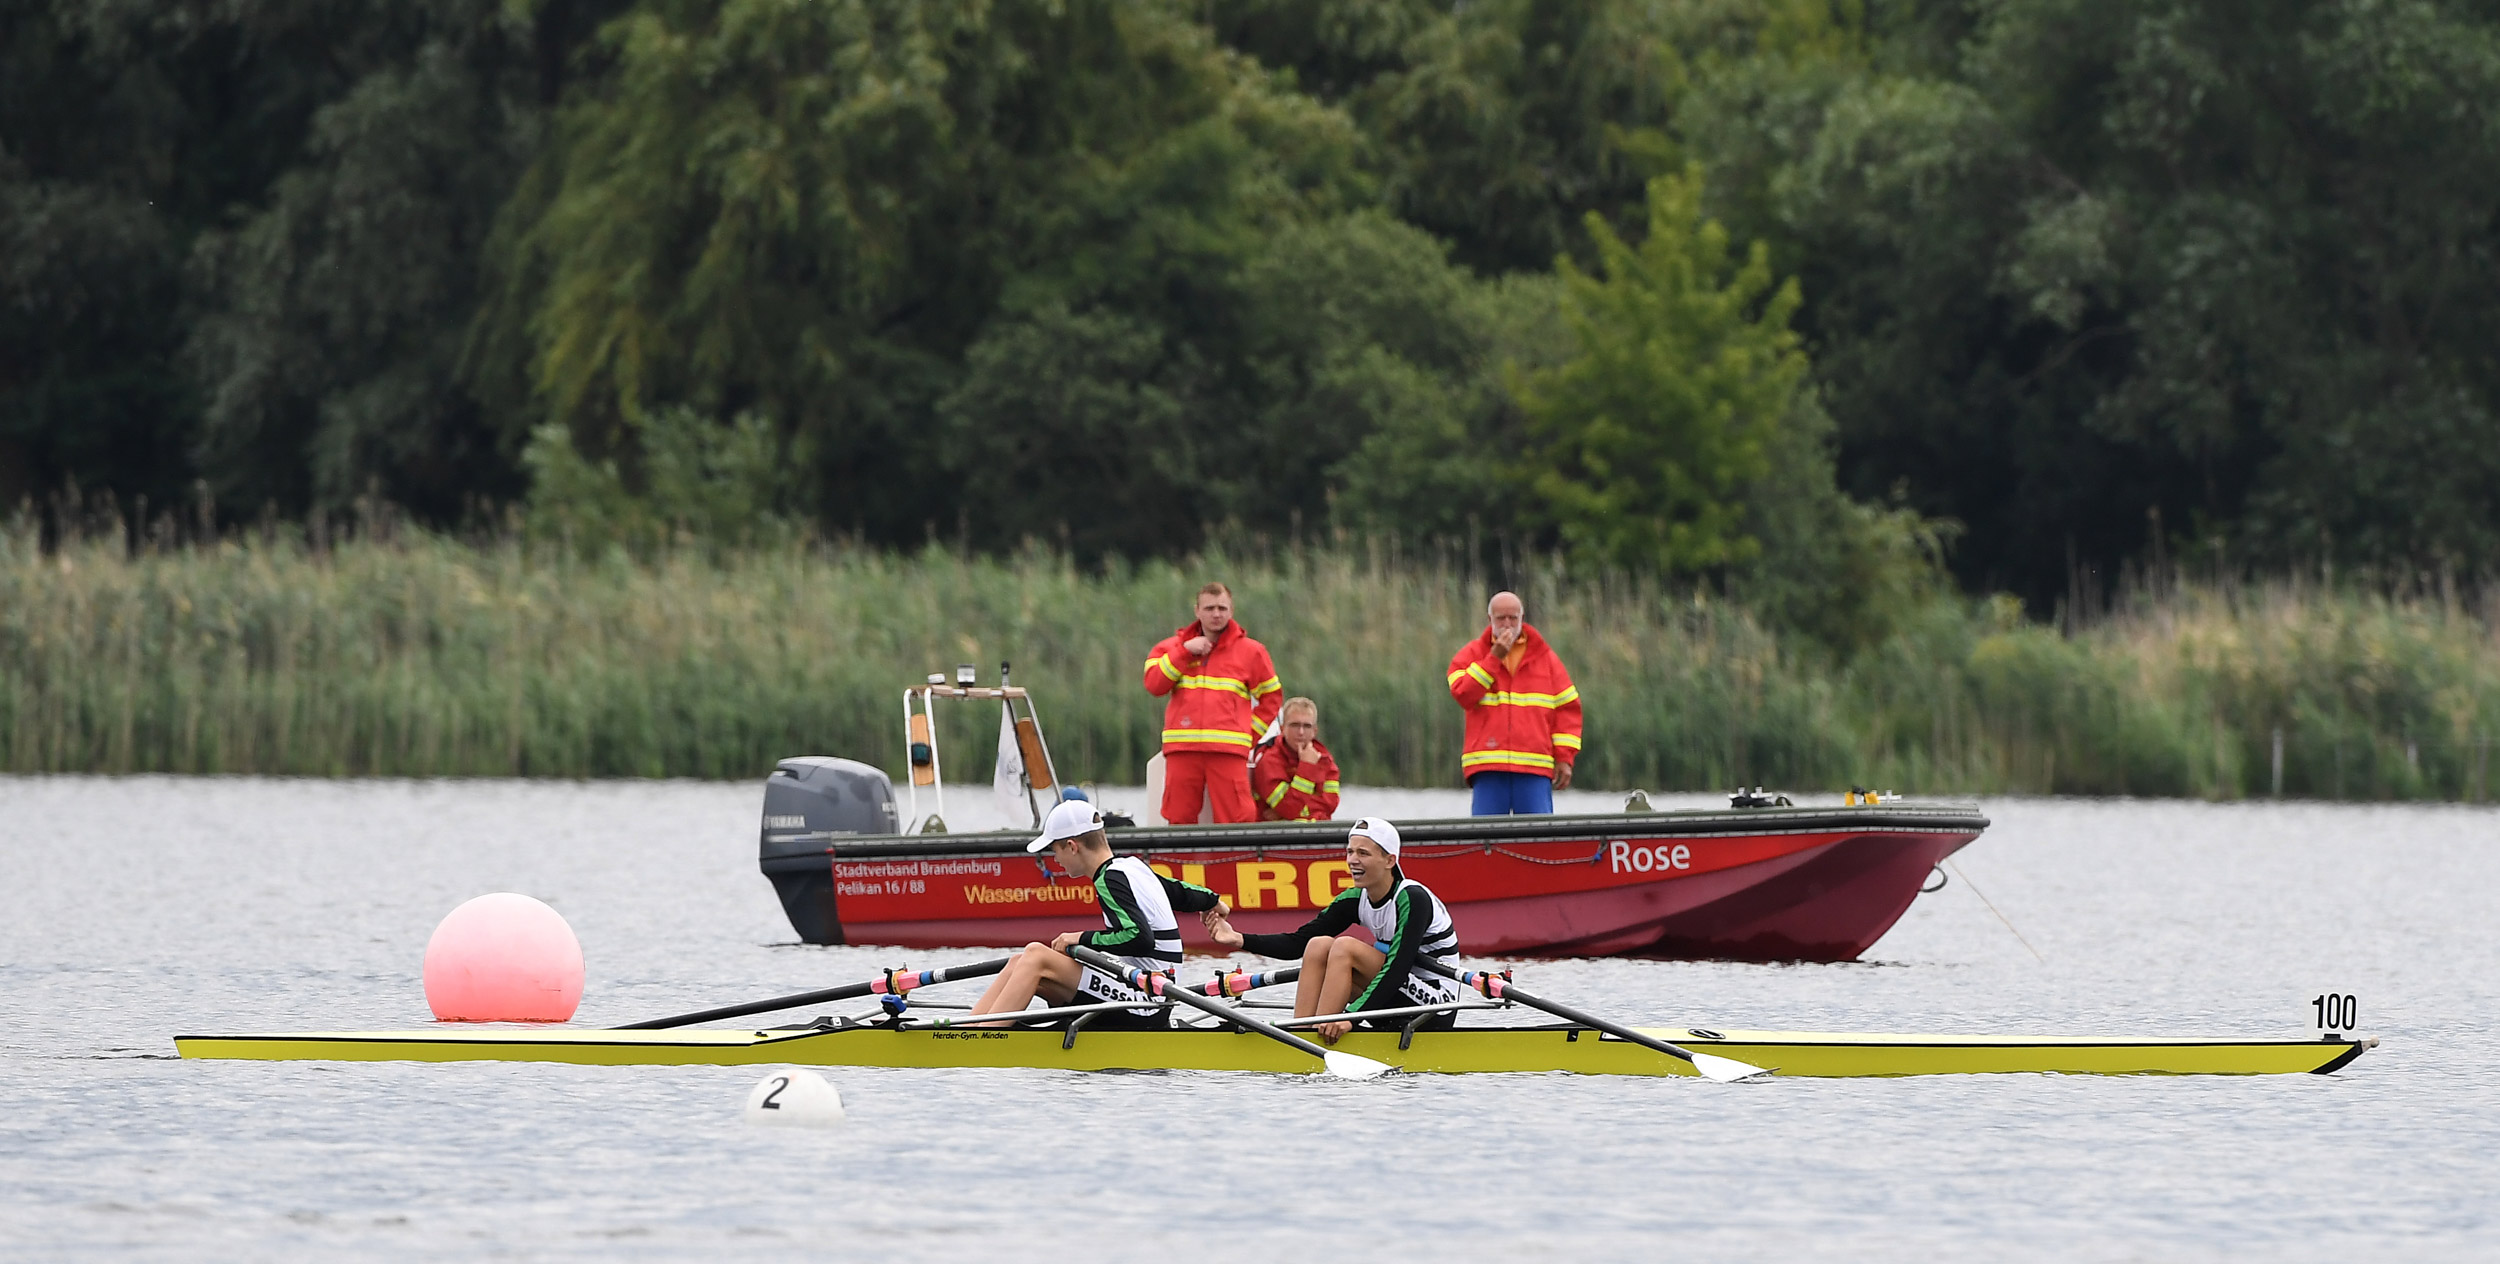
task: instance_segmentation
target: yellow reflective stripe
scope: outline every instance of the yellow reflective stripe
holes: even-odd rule
[[[1158,655],[1146,661],[1145,668],[1151,670],[1161,670],[1170,680],[1179,681],[1183,678],[1181,673],[1169,660],[1168,656]]]
[[[1511,750],[1467,751],[1462,758],[1462,769],[1480,767],[1492,764],[1516,764],[1547,769],[1553,768],[1556,762],[1551,755]]]
[[[1194,688],[1225,692],[1247,699],[1251,696],[1251,690],[1239,680],[1217,676],[1198,675],[1176,677],[1180,688]]]
[[[1330,780],[1325,783],[1324,791],[1329,794],[1337,794],[1340,790],[1340,782],[1336,780]]]
[[[1310,781],[1297,775],[1291,779],[1290,784],[1293,789],[1299,792],[1307,794],[1315,792],[1316,788]]]
[[[1554,695],[1557,706],[1577,701],[1580,696],[1575,686],[1569,686],[1559,694]]]
[[[1576,751],[1582,749],[1582,740],[1580,736],[1569,734],[1555,734],[1552,740],[1557,747]]]
[[[1465,668],[1448,672],[1447,683],[1454,688],[1460,679],[1468,674]]]
[[[1265,802],[1269,807],[1274,807],[1280,804],[1288,789],[1285,783],[1280,782],[1270,794],[1266,797]]]
[[[1574,691],[1565,695],[1512,692],[1499,692],[1487,694],[1478,705],[1491,706],[1506,705],[1553,709],[1566,702],[1576,700],[1578,694]]]
[[[1162,733],[1162,739],[1166,744],[1202,742],[1238,745],[1246,749],[1253,745],[1251,736],[1244,732],[1217,730],[1165,729]]]
[[[1256,695],[1281,692],[1281,684],[1279,678],[1272,676],[1251,689],[1251,694]]]
[[[1469,664],[1465,669],[1466,673],[1473,677],[1484,687],[1488,689],[1492,688],[1495,683],[1494,678],[1479,664]]]

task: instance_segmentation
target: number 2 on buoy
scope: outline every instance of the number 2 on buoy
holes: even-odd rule
[[[760,1109],[777,1110],[781,1109],[777,1099],[788,1088],[790,1081],[788,1076],[780,1076],[773,1079],[774,1088],[759,1103]]]

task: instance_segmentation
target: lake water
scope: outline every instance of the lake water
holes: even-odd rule
[[[578,1023],[601,1025],[853,980],[907,959],[892,951],[798,947],[752,857],[760,791],[747,784],[0,778],[0,1256],[43,1257],[688,1256],[734,1248],[891,1258],[1259,1259],[1337,1249],[1381,1260],[1575,1254],[1594,1259],[1987,1258],[2488,1258],[2500,1250],[2500,1071],[2491,1024],[2500,984],[2500,814],[2486,809],[2014,799],[1986,803],[1996,826],[1957,861],[1966,879],[1920,899],[1864,964],[1826,967],[1606,961],[1523,965],[1521,982],[1635,1021],[1757,1028],[2312,1036],[2315,994],[2350,991],[2381,1047],[2334,1076],[2175,1079],[2008,1076],[1748,1084],[1563,1076],[1396,1077],[1367,1085],[1280,1076],[829,1069],[851,1116],[821,1133],[750,1128],[739,1112],[759,1069],[262,1064],[173,1061],[176,1032],[418,1026],[428,1021],[417,966],[434,922],[465,897],[505,888],[548,899],[579,932],[590,970]],[[1459,795],[1356,790],[1347,812],[1462,812]],[[1974,894],[1974,883],[2046,959],[2037,960]]]

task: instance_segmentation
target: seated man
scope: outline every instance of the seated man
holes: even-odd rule
[[[1354,884],[1296,931],[1280,934],[1241,934],[1218,914],[1209,927],[1218,946],[1273,957],[1300,956],[1303,965],[1296,992],[1295,1017],[1451,1003],[1460,997],[1455,981],[1413,968],[1419,955],[1455,964],[1458,940],[1447,907],[1421,884],[1405,877],[1396,863],[1401,844],[1396,827],[1383,819],[1365,818],[1355,822],[1347,844],[1347,866]],[[1321,1024],[1314,1032],[1331,1045],[1352,1028],[1351,1020]],[[1422,1025],[1429,1030],[1454,1025],[1454,1014],[1444,1012]],[[1371,944],[1343,933],[1359,924],[1371,933]]]
[[[1028,852],[1049,851],[1058,867],[1072,875],[1091,876],[1104,928],[1062,933],[1048,944],[1032,943],[997,976],[970,1012],[974,1015],[1023,1011],[1037,994],[1054,1006],[1101,1001],[1146,1001],[1151,999],[1118,979],[1085,968],[1064,952],[1070,944],[1082,944],[1112,956],[1131,968],[1168,973],[1182,961],[1182,942],[1174,909],[1204,912],[1211,923],[1230,911],[1230,905],[1210,889],[1161,877],[1137,857],[1114,857],[1098,808],[1083,800],[1068,800],[1051,809],[1042,834],[1027,845]],[[1168,1024],[1167,1012],[1158,1006],[1143,1006],[1097,1019],[1095,1025],[1161,1027]]]
[[[1332,816],[1340,797],[1337,765],[1329,751],[1317,738],[1317,707],[1310,698],[1296,697],[1285,701],[1279,714],[1278,735],[1260,746],[1253,758],[1251,781],[1261,820],[1327,820]]]

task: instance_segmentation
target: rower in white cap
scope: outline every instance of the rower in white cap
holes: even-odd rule
[[[1047,817],[1042,834],[1027,844],[1029,853],[1048,851],[1057,865],[1070,875],[1091,877],[1104,928],[1061,933],[1048,944],[1031,943],[994,980],[970,1012],[974,1015],[1022,1011],[1038,993],[1054,1006],[1091,1002],[1148,1001],[1147,996],[1123,982],[1079,964],[1064,950],[1079,943],[1116,958],[1128,967],[1169,973],[1182,963],[1182,943],[1175,910],[1201,912],[1211,924],[1230,911],[1229,903],[1210,889],[1160,876],[1138,858],[1113,856],[1100,811],[1088,802],[1073,799],[1058,803]],[[1155,1005],[1104,1014],[1094,1026],[1166,1026],[1168,1012]]]
[[[1414,969],[1417,957],[1428,956],[1456,965],[1457,939],[1448,908],[1422,884],[1404,876],[1398,862],[1402,843],[1395,825],[1380,818],[1364,818],[1354,823],[1347,842],[1347,867],[1353,884],[1298,930],[1281,934],[1241,934],[1218,914],[1209,927],[1218,946],[1278,958],[1300,957],[1303,964],[1296,991],[1296,1018],[1451,1003],[1460,995],[1453,981]],[[1353,1028],[1352,1019],[1321,1024],[1314,1032],[1331,1045]],[[1420,1027],[1434,1029],[1455,1025],[1453,1012],[1429,1017]],[[1345,933],[1359,924],[1371,934],[1371,944]],[[1403,1026],[1403,1019],[1382,1020],[1382,1025]]]

